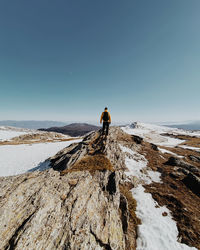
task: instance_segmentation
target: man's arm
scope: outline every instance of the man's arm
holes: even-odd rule
[[[101,124],[102,122],[103,116],[103,112],[101,115],[100,122]]]
[[[108,113],[109,119],[109,123],[111,123],[111,116],[109,112]]]

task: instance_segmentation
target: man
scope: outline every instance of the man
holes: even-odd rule
[[[103,125],[102,134],[104,134],[105,132],[106,129],[106,135],[107,137],[109,129],[109,125],[111,122],[111,117],[109,111],[108,113],[108,109],[109,108],[105,107],[104,111],[101,116],[100,121],[101,124],[103,119]]]

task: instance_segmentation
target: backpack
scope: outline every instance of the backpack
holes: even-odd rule
[[[108,112],[104,112],[103,117],[103,121],[108,122],[109,118]]]

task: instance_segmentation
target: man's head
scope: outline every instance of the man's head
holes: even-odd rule
[[[107,111],[108,109],[106,106],[104,110]]]

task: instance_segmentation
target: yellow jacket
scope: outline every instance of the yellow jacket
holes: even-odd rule
[[[104,113],[105,112],[108,112],[108,118],[109,118],[108,122],[111,123],[111,116],[109,112],[108,111],[104,111],[104,112],[102,112],[100,120],[100,123],[102,123]]]

